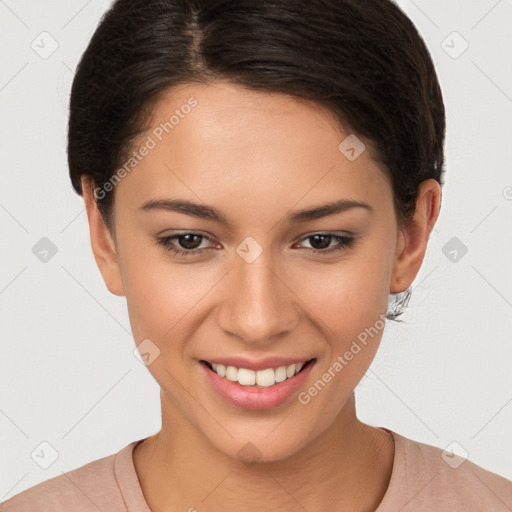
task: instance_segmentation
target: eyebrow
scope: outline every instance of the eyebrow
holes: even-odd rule
[[[154,198],[144,203],[139,209],[143,211],[150,211],[161,210],[180,213],[202,219],[214,221],[229,227],[233,226],[222,213],[213,207],[192,202],[187,200]],[[289,214],[285,217],[285,221],[292,224],[301,223],[322,218],[358,208],[364,209],[371,213],[375,212],[372,206],[362,201],[343,199],[316,206],[312,208],[300,210]]]

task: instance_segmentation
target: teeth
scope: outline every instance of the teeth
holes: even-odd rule
[[[292,377],[302,369],[305,363],[302,362],[286,366],[282,366],[275,369],[271,368],[255,371],[244,368],[238,368],[231,366],[226,366],[219,364],[211,363],[213,369],[218,375],[231,381],[236,382],[244,386],[268,387]]]
[[[287,379],[286,367],[284,366],[281,367],[277,368],[275,371],[275,381],[277,382],[281,382]]]
[[[231,381],[237,381],[238,379],[238,371],[235,367],[231,366],[227,366],[229,367],[226,367],[226,371],[225,378]]]
[[[238,382],[242,385],[246,385],[251,386],[255,385],[256,381],[256,374],[254,371],[247,369],[242,368],[238,370]]]
[[[275,371],[272,369],[266,369],[264,370],[260,370],[256,372],[256,384],[261,387],[268,387],[273,385],[276,381],[275,376]]]

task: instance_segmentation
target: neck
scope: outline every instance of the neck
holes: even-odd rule
[[[179,414],[162,401],[162,430],[141,443],[134,450],[134,463],[146,501],[153,512],[173,508],[185,510],[206,509],[213,511],[230,509],[253,510],[271,509],[290,512],[302,507],[310,512],[336,509],[351,511],[375,510],[385,494],[391,475],[394,453],[394,444],[388,433],[360,422],[356,416],[354,395],[351,394],[337,417],[327,430],[298,452],[283,460],[245,464],[218,451],[202,437],[198,431],[188,423],[177,421]]]

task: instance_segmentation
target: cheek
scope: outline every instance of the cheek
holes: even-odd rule
[[[133,334],[137,343],[146,338],[154,339],[155,343],[162,349],[177,345],[169,342],[187,338],[193,329],[201,320],[198,316],[202,312],[201,303],[214,286],[217,279],[205,267],[201,268],[193,264],[172,264],[163,251],[154,257],[149,253],[132,256],[124,261],[125,279],[127,284],[125,288],[128,310]]]
[[[321,271],[310,273],[310,278],[297,282],[297,295],[302,299],[311,318],[322,330],[328,345],[327,359],[322,363],[321,371],[330,388],[340,400],[359,382],[375,357],[384,329],[389,284],[386,280],[388,269],[384,267],[382,260],[362,258],[358,261],[352,258]],[[331,405],[336,409],[336,401]]]
[[[354,258],[321,268],[320,264],[316,269],[312,269],[307,272],[301,272],[300,278],[294,275],[294,289],[308,311],[322,323],[329,337],[339,337],[356,336],[360,330],[373,324],[379,313],[385,313],[389,288],[389,269],[384,265],[382,260],[371,260],[367,258]]]
[[[317,378],[299,397],[299,403],[311,408],[311,416],[317,418],[316,428],[321,429],[326,428],[343,407],[344,401],[348,398],[369,368],[376,354],[385,326],[385,307],[387,303],[386,286],[375,275],[379,269],[366,265],[356,268],[355,264],[339,265],[336,272],[333,266],[323,277],[317,273],[314,282],[303,284],[300,292],[309,310],[313,312],[310,316],[322,330],[328,346],[325,359],[319,364]]]

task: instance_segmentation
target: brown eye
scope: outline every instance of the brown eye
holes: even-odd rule
[[[311,252],[318,254],[324,254],[347,249],[351,247],[355,241],[355,237],[337,235],[326,233],[318,233],[316,234],[307,236],[302,240],[311,240]],[[329,249],[329,247],[333,241],[338,243]]]
[[[199,248],[203,240],[211,241],[210,239],[204,235],[193,233],[183,233],[162,237],[157,237],[157,245],[162,246],[167,250],[181,256],[191,256],[199,254],[210,248],[207,247],[203,248]]]

